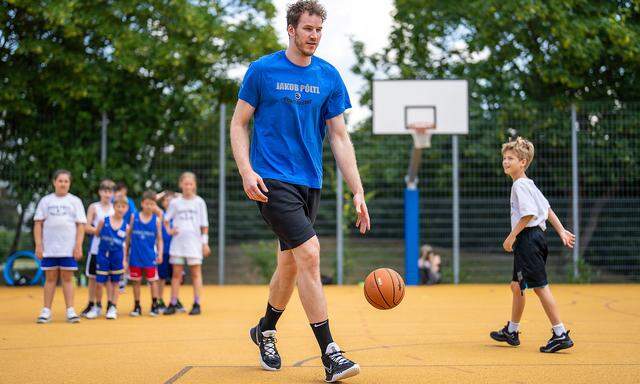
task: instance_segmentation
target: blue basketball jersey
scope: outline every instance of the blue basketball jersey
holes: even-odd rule
[[[112,252],[122,251],[126,237],[126,233],[127,223],[123,220],[121,225],[118,229],[113,229],[111,225],[111,217],[105,217],[104,224],[99,234],[100,238],[99,249],[99,253]]]
[[[157,217],[154,213],[148,223],[145,223],[141,220],[139,211],[134,216],[133,224],[131,229],[130,258],[130,265],[136,267],[152,267],[156,265],[155,260],[157,255],[155,248],[157,237]]]

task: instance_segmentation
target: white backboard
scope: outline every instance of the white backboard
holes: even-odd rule
[[[435,123],[435,129],[434,134],[468,134],[468,85],[466,80],[373,80],[373,134],[409,134],[408,124],[417,123]]]

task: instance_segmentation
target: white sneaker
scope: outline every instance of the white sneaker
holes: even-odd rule
[[[96,305],[95,304],[85,316],[88,319],[95,319],[100,316],[102,312],[102,308]]]
[[[68,309],[67,307],[67,322],[72,323],[76,323],[80,322],[80,318],[76,313],[73,307],[69,307]]]
[[[110,319],[112,320],[117,319],[118,315],[117,309],[116,306],[112,305],[112,306],[108,308],[106,315],[106,319]]]
[[[37,319],[37,323],[43,324],[51,321],[51,312],[49,308],[43,307],[38,318]]]

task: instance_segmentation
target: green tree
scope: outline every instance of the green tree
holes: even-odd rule
[[[28,205],[49,189],[49,176],[58,166],[70,169],[75,177],[72,192],[87,197],[99,178],[107,174],[140,187],[155,154],[169,142],[178,140],[192,130],[210,123],[213,109],[218,102],[231,100],[238,85],[227,76],[228,69],[248,62],[278,48],[276,35],[270,24],[276,9],[269,0],[187,1],[132,1],[2,0],[0,18],[0,176],[8,195],[25,211]],[[106,169],[100,168],[100,121],[103,111],[109,119],[109,156]],[[24,217],[19,217],[15,247]]]

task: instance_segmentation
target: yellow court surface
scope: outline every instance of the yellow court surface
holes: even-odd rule
[[[509,287],[505,284],[420,287],[408,287],[404,301],[394,310],[382,311],[369,307],[359,286],[326,287],[333,336],[347,356],[361,365],[361,374],[343,382],[353,383],[640,383],[640,285],[556,285],[551,287],[558,301],[563,319],[575,342],[574,348],[554,354],[542,354],[537,350],[551,335],[550,326],[534,293],[527,292],[528,303],[521,325],[521,346],[513,348],[493,342],[488,335],[491,330],[501,328],[509,318],[511,299]],[[278,348],[283,359],[283,369],[278,372],[266,372],[259,368],[257,347],[249,340],[248,332],[264,311],[268,291],[266,286],[207,286],[202,301],[203,315],[196,317],[180,314],[155,318],[148,316],[149,304],[148,290],[144,290],[143,303],[144,317],[129,318],[133,300],[130,286],[121,298],[118,320],[83,320],[78,324],[66,324],[61,288],[56,293],[52,323],[42,325],[34,323],[42,304],[42,290],[38,288],[0,288],[0,383],[321,383],[324,378],[318,348],[296,293],[278,325]],[[75,310],[81,310],[86,303],[87,289],[77,289]],[[183,287],[181,294],[184,305],[190,307],[191,287]]]

